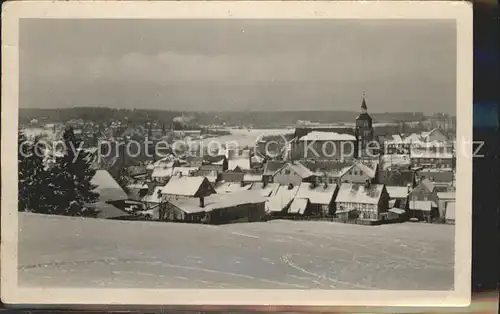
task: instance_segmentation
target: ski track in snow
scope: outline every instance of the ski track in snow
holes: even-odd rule
[[[454,229],[449,226],[410,224],[371,227],[319,222],[277,221],[205,227],[193,225],[72,219],[20,213],[19,272],[20,285],[50,287],[69,287],[73,285],[84,287],[222,288],[335,289],[406,289],[447,290],[452,288],[454,259],[453,250]]]

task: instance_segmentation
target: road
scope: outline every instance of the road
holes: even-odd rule
[[[25,287],[120,288],[175,288],[328,289],[453,290],[454,258],[454,226],[410,223],[376,226],[360,226],[329,222],[293,221],[277,221],[216,226],[150,222],[116,221],[50,216],[20,213],[19,218],[19,285]]]

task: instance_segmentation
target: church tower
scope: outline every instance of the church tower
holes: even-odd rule
[[[374,138],[372,119],[367,111],[366,98],[363,93],[363,97],[361,107],[361,112],[356,119],[355,129],[355,133],[357,141],[358,149],[358,157],[362,157],[367,155],[367,149],[368,145]]]

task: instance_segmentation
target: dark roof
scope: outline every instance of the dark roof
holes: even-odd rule
[[[280,161],[267,161],[264,167],[263,175],[274,175],[275,172],[281,168],[286,164],[286,162]]]
[[[360,113],[356,119],[357,120],[365,120],[370,121],[372,120],[371,116],[367,113],[361,113],[361,115]]]
[[[130,216],[130,214],[125,211],[118,208],[110,204],[104,203],[98,203],[100,204],[96,204],[96,210],[98,211],[97,218],[106,219],[116,219],[118,218]]]
[[[139,201],[145,196],[149,193],[149,189],[146,184],[146,186],[145,188],[133,187],[127,187],[127,193],[129,200],[132,200]]]
[[[452,182],[453,180],[453,171],[451,170],[445,171],[437,170],[431,171],[433,170],[423,170],[417,172],[417,176],[421,179],[427,178],[434,182]]]
[[[413,188],[414,184],[414,172],[410,170],[382,170],[377,172],[377,181],[382,184],[389,186],[404,186],[406,187],[409,183]]]

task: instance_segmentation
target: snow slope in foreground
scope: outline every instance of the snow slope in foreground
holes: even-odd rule
[[[263,289],[267,288],[316,289],[403,289],[448,290],[453,288],[453,251],[454,227],[446,225],[404,224],[369,227],[325,222],[302,222],[280,221],[212,226],[150,222],[116,221],[49,216],[20,213],[19,218],[19,282],[20,286],[51,287],[178,288],[246,288]]]

